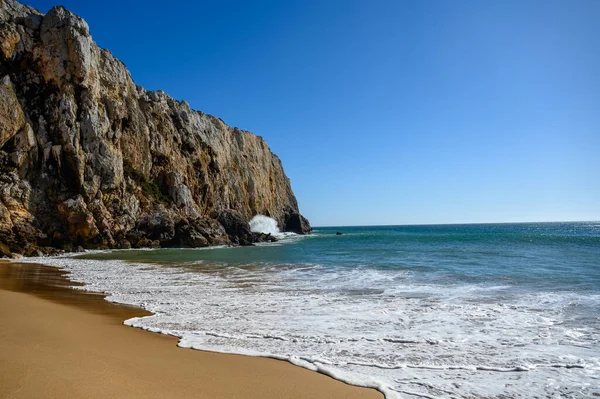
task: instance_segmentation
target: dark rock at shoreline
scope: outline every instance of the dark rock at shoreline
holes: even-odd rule
[[[248,221],[241,213],[232,209],[225,209],[217,212],[213,212],[211,216],[219,222],[224,228],[230,239],[233,244],[244,245],[251,245],[254,241],[254,236],[250,229]]]
[[[296,199],[278,157],[271,152],[263,139],[249,132],[227,126],[221,119],[191,109],[186,102],[174,100],[162,91],[152,92],[135,85],[126,67],[108,51],[98,47],[92,39],[86,22],[62,7],[53,7],[46,15],[12,0],[0,0],[0,256],[54,254],[58,251],[73,251],[79,247],[92,249],[222,245],[243,245],[274,240],[272,236],[251,232],[247,222],[253,215],[262,214],[275,218],[281,230],[305,234],[311,231],[310,224],[300,213]]]
[[[279,240],[278,239],[270,234],[263,233],[257,232],[253,232],[253,242],[256,243],[272,242],[276,242]]]
[[[299,234],[304,234],[311,233],[312,229],[308,220],[303,216],[297,212],[293,211],[286,215],[284,221],[284,226],[283,231],[288,232],[293,232]]]
[[[172,246],[179,247],[205,247],[211,245],[226,245],[230,243],[227,238],[225,230],[223,226],[213,219],[199,217],[195,219],[189,220],[183,219],[179,221],[175,227],[175,235],[174,239],[171,243]]]

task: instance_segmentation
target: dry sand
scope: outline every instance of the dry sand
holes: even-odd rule
[[[350,386],[323,375],[278,360],[207,352],[177,348],[175,338],[143,331],[121,325],[124,319],[144,314],[143,310],[107,303],[100,294],[91,294],[68,288],[68,282],[57,269],[39,265],[0,262],[0,398],[266,398],[383,398],[381,394],[374,390]]]

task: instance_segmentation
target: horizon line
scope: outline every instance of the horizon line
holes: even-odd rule
[[[584,222],[591,223],[600,223],[600,220],[556,220],[554,221],[518,221],[496,222],[470,222],[448,223],[421,223],[399,224],[376,224],[354,225],[326,225],[312,226],[313,229],[318,228],[343,227],[380,227],[403,226],[431,226],[454,225],[473,225],[496,224],[521,224],[544,223],[580,223]]]

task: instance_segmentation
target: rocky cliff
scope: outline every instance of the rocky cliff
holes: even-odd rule
[[[252,215],[263,214],[276,219],[282,231],[310,232],[308,221],[300,215],[296,199],[278,157],[271,152],[263,139],[249,132],[229,127],[220,119],[191,109],[186,102],[174,100],[162,91],[152,92],[136,86],[124,64],[93,42],[86,22],[62,7],[54,7],[46,15],[12,0],[0,0],[0,255],[53,253],[55,249],[161,246],[204,246],[214,244],[248,244],[266,237],[250,233],[247,222]]]

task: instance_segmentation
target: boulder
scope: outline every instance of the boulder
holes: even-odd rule
[[[222,225],[229,237],[232,243],[242,245],[250,245],[254,242],[254,237],[252,233],[247,219],[238,211],[231,209],[225,209],[225,210],[214,212],[211,216],[215,219]]]
[[[267,234],[258,232],[254,232],[252,233],[253,237],[253,243],[273,242],[277,242],[279,240],[278,239],[270,234]]]
[[[171,243],[171,245],[178,247],[189,247],[193,248],[200,247],[205,247],[209,245],[207,238],[203,235],[201,230],[197,229],[195,224],[191,223],[186,219],[181,219],[175,226],[175,236]]]
[[[170,213],[165,210],[161,210],[145,217],[140,222],[137,227],[137,230],[145,232],[145,238],[146,238],[152,241],[157,241],[161,244],[165,244],[166,247],[170,241],[172,241],[175,236],[175,223]]]

